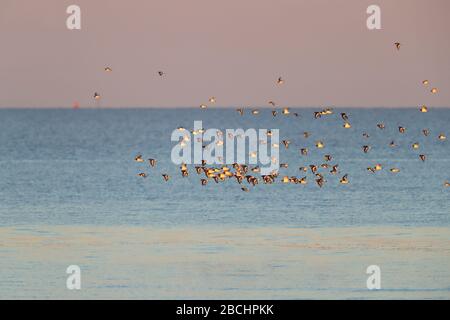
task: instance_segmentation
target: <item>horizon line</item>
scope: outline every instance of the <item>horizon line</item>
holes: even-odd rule
[[[66,107],[60,106],[22,106],[8,107],[0,106],[0,110],[12,110],[17,109],[28,110],[33,109],[37,110],[41,109],[78,110],[100,110],[117,109],[115,110],[124,109],[197,109],[201,110],[198,106],[85,106],[81,106],[76,108],[67,106]],[[226,109],[233,109],[237,108],[250,109],[281,109],[285,108],[294,109],[312,109],[321,108],[344,109],[411,109],[420,108],[420,106],[281,106],[277,107],[263,106],[212,106],[202,110]],[[428,106],[429,109],[449,109],[450,106]]]

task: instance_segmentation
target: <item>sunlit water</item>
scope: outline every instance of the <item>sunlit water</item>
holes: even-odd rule
[[[415,109],[336,109],[335,114],[315,120],[312,109],[298,109],[300,117],[278,115],[274,119],[268,109],[255,116],[248,113],[241,117],[234,109],[217,110],[179,109],[96,110],[0,110],[0,297],[7,298],[378,298],[450,298],[450,263],[449,259],[450,189],[443,186],[450,177],[450,141],[438,141],[437,136],[442,132],[450,136],[450,109],[433,109],[424,114]],[[188,178],[181,177],[178,167],[171,162],[170,153],[175,143],[170,140],[171,132],[178,127],[192,128],[194,120],[203,120],[203,128],[232,129],[264,128],[280,130],[280,140],[288,139],[292,142],[287,150],[280,146],[281,162],[289,163],[289,169],[281,169],[280,174],[310,178],[307,185],[283,184],[259,185],[244,193],[234,180],[201,186],[199,177],[192,168]],[[299,172],[298,167],[324,163],[324,154],[333,154],[332,164],[339,163],[340,173],[336,176],[326,175],[327,182],[321,190],[314,182],[312,175]],[[84,288],[76,293],[65,289],[65,268],[70,264],[79,264],[83,269]],[[367,290],[365,268],[371,264],[379,264],[383,273],[383,290],[374,293]],[[157,158],[156,168],[133,161],[139,152],[145,158]],[[353,128],[344,130],[339,112],[347,112]],[[365,169],[378,163],[383,164],[383,170],[374,174]],[[339,185],[339,177],[347,173],[351,184]],[[319,151],[314,145],[317,140],[324,140],[325,148]],[[307,157],[299,155],[299,149],[306,147],[311,152]],[[162,181],[162,172],[173,176],[169,182]],[[364,144],[373,148],[365,155],[361,149]],[[420,142],[420,150],[412,150],[411,143]],[[386,125],[385,131],[375,127],[380,121]],[[401,171],[395,175],[388,171],[397,166]],[[406,126],[406,133],[400,134],[397,126]],[[421,133],[424,128],[431,130],[427,138]],[[393,139],[399,147],[393,148],[387,146]],[[148,173],[146,180],[136,175],[140,172]],[[305,131],[312,133],[308,140],[301,135]],[[427,161],[423,162],[417,157],[426,153]],[[362,132],[367,132],[371,138],[363,138]]]

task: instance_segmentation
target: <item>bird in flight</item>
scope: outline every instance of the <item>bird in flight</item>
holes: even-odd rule
[[[154,159],[148,159],[149,163],[152,167],[155,167],[156,163],[156,160]]]
[[[142,155],[138,154],[140,155],[138,155],[133,159],[137,162],[144,162],[144,158],[143,160]]]
[[[317,141],[316,143],[316,147],[320,149],[324,148],[324,143],[321,141]]]
[[[343,127],[347,129],[351,128],[351,124],[348,122],[344,122],[344,123]]]
[[[340,183],[343,184],[348,184],[349,182],[348,178],[348,174],[346,174],[340,179]]]

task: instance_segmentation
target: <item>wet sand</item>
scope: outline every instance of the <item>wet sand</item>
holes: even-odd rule
[[[167,228],[156,227],[40,226],[27,227],[0,227],[0,298],[7,299],[262,299],[450,299],[450,227],[388,227],[310,228],[263,227],[247,228],[211,226],[195,227],[191,226]],[[82,290],[67,290],[66,285],[66,267],[73,264],[79,265],[82,273]],[[381,269],[381,290],[368,290],[366,268],[370,265],[378,265]]]

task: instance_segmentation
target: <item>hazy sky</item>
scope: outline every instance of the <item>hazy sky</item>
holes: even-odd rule
[[[172,0],[38,0],[0,0],[0,107],[71,107],[75,100],[83,107],[95,106],[93,95],[96,90],[102,95],[101,106],[197,106],[215,96],[219,106],[268,106],[267,101],[272,100],[282,106],[414,106],[425,104],[432,106],[450,106],[450,0]],[[72,4],[81,6],[82,30],[68,30],[66,26],[66,7]],[[366,8],[374,3],[381,7],[382,29],[370,31],[366,26]],[[441,90],[433,96],[420,84],[424,78]],[[287,81],[281,87],[274,84],[280,75]],[[396,40],[403,44],[398,53],[393,44]],[[104,73],[104,66],[111,66],[113,73]],[[157,70],[167,72],[164,78],[158,77]]]

